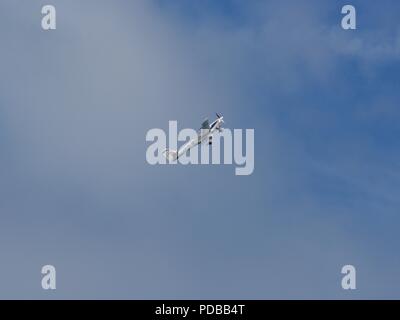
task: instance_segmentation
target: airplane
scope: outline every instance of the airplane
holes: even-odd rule
[[[189,150],[195,146],[200,144],[208,139],[209,146],[212,144],[212,135],[217,131],[222,132],[222,124],[224,123],[223,116],[217,113],[216,114],[217,118],[210,125],[208,119],[204,120],[198,132],[198,136],[194,139],[190,140],[177,150],[173,150],[165,149],[162,154],[170,161],[174,161],[184,154]]]

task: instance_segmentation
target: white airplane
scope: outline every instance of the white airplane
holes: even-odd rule
[[[170,161],[176,160],[185,153],[192,148],[208,139],[208,142],[211,146],[212,142],[212,135],[216,130],[220,132],[222,131],[222,124],[224,123],[222,115],[216,113],[217,119],[210,124],[207,118],[203,123],[200,129],[199,129],[197,138],[191,140],[186,143],[180,148],[177,150],[172,150],[167,149],[163,151],[163,155]]]

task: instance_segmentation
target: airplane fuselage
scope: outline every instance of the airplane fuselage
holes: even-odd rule
[[[206,140],[207,140],[208,138],[211,145],[210,138],[211,139],[214,132],[221,129],[222,121],[223,117],[221,117],[217,119],[208,127],[210,128],[203,128],[198,131],[198,137],[189,141],[180,148],[178,152],[177,157],[178,158],[192,148],[197,145],[200,144]]]

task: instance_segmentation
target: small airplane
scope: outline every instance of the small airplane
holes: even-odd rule
[[[192,148],[208,139],[209,146],[212,144],[212,136],[215,131],[222,132],[223,116],[217,113],[216,114],[217,118],[210,125],[208,119],[205,119],[202,124],[200,129],[199,129],[197,138],[191,140],[186,143],[180,148],[177,150],[172,150],[167,149],[163,151],[163,155],[170,161],[176,160],[185,153]]]

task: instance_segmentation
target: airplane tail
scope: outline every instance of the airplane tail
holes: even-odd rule
[[[163,151],[163,155],[170,161],[175,161],[178,157],[178,152],[176,150],[172,150],[166,149]]]

